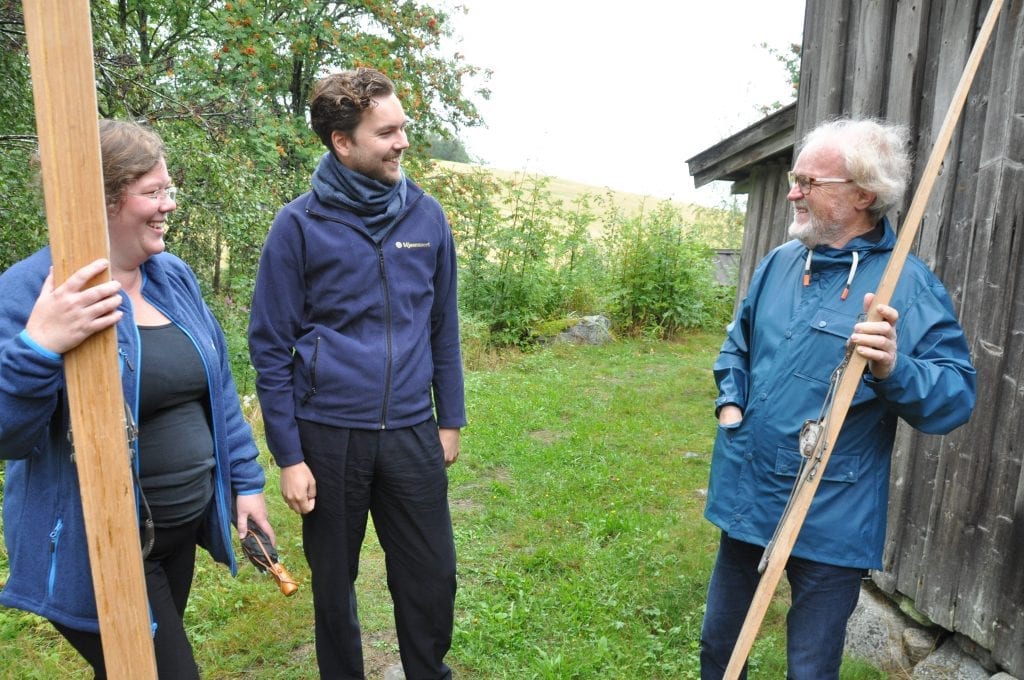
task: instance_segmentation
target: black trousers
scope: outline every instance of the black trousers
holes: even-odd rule
[[[369,512],[385,555],[388,587],[392,597],[401,659],[408,680],[441,680],[451,677],[451,669],[443,662],[451,644],[456,589],[455,546],[447,498],[448,479],[436,423],[432,419],[411,428],[379,431],[337,428],[299,420],[299,429],[304,457],[316,481],[317,496],[313,511],[303,516],[304,553],[311,568],[317,657],[321,679],[329,680],[365,678],[354,585]]]
[[[154,649],[159,678],[166,680],[187,680],[199,678],[198,668],[183,625],[183,618],[193,579],[198,535],[203,521],[201,517],[191,522],[174,528],[156,528],[154,545],[149,555],[144,561],[145,581],[151,616],[157,627],[154,637]],[[73,629],[51,621],[54,626],[75,648],[92,667],[98,679],[107,678],[100,634]]]

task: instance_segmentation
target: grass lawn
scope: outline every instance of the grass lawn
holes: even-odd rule
[[[450,469],[450,495],[459,559],[459,587],[453,648],[448,658],[458,679],[698,678],[698,643],[704,595],[717,543],[717,531],[701,517],[715,426],[711,410],[716,392],[711,369],[721,338],[718,334],[692,334],[672,343],[625,341],[602,347],[553,346],[466,375],[470,425],[463,433],[461,461]],[[268,461],[268,495],[283,562],[303,584],[293,598],[283,598],[270,580],[245,563],[237,579],[202,554],[186,619],[204,678],[316,678],[311,603],[298,518],[284,507],[277,491],[277,471]],[[0,678],[91,678],[78,656],[41,619],[12,610],[0,610]],[[368,678],[376,680],[398,657],[380,549],[370,531],[358,583]],[[784,678],[784,589],[771,609],[751,657],[751,678]],[[843,680],[885,677],[867,666],[844,664]],[[7,571],[0,554],[0,576]]]

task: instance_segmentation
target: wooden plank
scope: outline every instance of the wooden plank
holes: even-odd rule
[[[920,124],[930,140],[940,133],[943,120],[946,111],[945,102],[949,102],[967,60],[975,37],[978,14],[978,0],[948,0],[942,3],[941,21],[935,34],[938,38],[938,48],[935,54],[932,107]],[[947,220],[953,199],[951,188],[946,186],[955,179],[956,169],[955,160],[960,152],[961,138],[958,130],[951,140],[948,153],[943,160],[943,167],[950,169],[939,174],[935,181],[935,190],[926,210],[923,222],[926,226],[919,235],[918,255],[933,268],[937,265],[938,237],[943,222]],[[932,145],[923,140],[924,149]]]
[[[917,551],[904,553],[907,562],[898,565],[900,590],[914,598],[918,609],[932,613],[935,622],[952,629],[964,570],[960,567],[975,543],[972,490],[977,476],[984,476],[985,461],[972,460],[992,434],[984,422],[990,411],[976,413],[971,423],[942,441],[935,467],[928,471],[931,494],[919,493],[912,508],[915,527],[925,527],[925,539],[911,546]],[[991,247],[984,222],[978,224],[973,215],[976,192],[980,126],[985,112],[976,95],[967,107],[957,137],[965,141],[949,152],[943,162],[944,174],[938,179],[919,247],[920,253],[951,285],[951,297],[960,302],[961,320],[969,338],[975,338],[977,325],[971,320],[991,312],[983,282],[976,279],[976,267],[985,263],[985,255]],[[974,13],[963,5],[947,5],[939,23],[943,31],[932,41],[937,45],[959,45],[960,39],[945,32],[974,32]],[[981,386],[996,369],[975,344],[973,352]],[[947,55],[945,71],[940,57],[930,61],[936,70],[928,76],[937,80],[949,77],[949,63],[955,63],[957,54]],[[990,78],[991,54],[979,67],[977,92],[986,92]],[[921,446],[922,437],[913,439],[913,452]]]
[[[690,175],[694,177],[695,188],[714,180],[733,179],[730,175],[769,158],[793,146],[793,134],[796,117],[796,104],[781,109],[753,125],[749,126],[696,155],[686,160]]]
[[[884,112],[883,99],[886,90],[888,70],[887,65],[891,60],[892,39],[891,0],[871,0],[860,4],[856,21],[851,31],[855,55],[849,90],[850,99],[844,108],[856,117],[877,117]]]
[[[808,0],[806,14],[803,55],[800,88],[798,99],[798,115],[796,135],[798,142],[819,123],[829,117],[843,112],[843,95],[848,53],[849,27],[849,15],[852,0]]]
[[[1024,284],[1018,268],[1024,253],[1018,230],[1024,216],[1019,189],[1024,183],[1020,152],[1024,133],[1013,111],[1021,111],[1021,29],[1021,0],[1017,0],[1005,15],[979,78],[989,86],[977,92],[967,113],[957,167],[951,215],[938,240],[938,258],[948,287],[951,276],[960,288],[949,291],[961,310],[962,323],[973,343],[972,352],[978,372],[980,407],[969,424],[942,440],[942,467],[926,508],[914,508],[927,520],[928,546],[924,554],[901,555],[902,561],[886,565],[899,572],[900,591],[914,598],[916,607],[935,621],[987,648],[996,662],[1019,675],[1024,667],[1024,573],[1019,568],[1024,552],[1018,503],[1024,484],[1019,442],[1024,416],[1024,345],[1022,341]],[[915,440],[912,453],[920,459],[920,447]],[[880,579],[892,588],[892,573]]]
[[[959,512],[963,527],[964,544],[957,560],[949,560],[948,568],[954,570],[965,561],[975,566],[957,590],[952,628],[990,649],[997,645],[993,621],[1005,604],[1006,598],[1001,586],[1004,575],[1003,562],[1017,550],[1007,542],[1012,539],[1012,526],[1021,468],[1021,456],[1013,431],[1019,428],[1020,412],[1014,417],[1010,415],[1020,387],[1016,375],[1020,373],[1020,365],[1008,360],[1007,347],[1014,335],[1013,323],[1019,323],[1006,304],[990,304],[993,300],[1006,301],[1023,288],[1019,265],[1024,253],[1014,215],[1000,214],[998,206],[1008,204],[1024,181],[1024,173],[1019,164],[990,164],[983,169],[983,194],[987,200],[978,203],[979,220],[990,223],[992,237],[984,283],[988,296],[990,313],[981,319],[975,351],[979,359],[979,382],[987,396],[986,402],[1000,404],[1000,408],[982,410],[972,423],[976,438],[963,460],[962,476],[956,479]],[[1020,631],[1020,643],[1024,645],[1024,631]]]
[[[749,178],[751,168],[756,165],[779,156],[787,158],[791,157],[794,140],[792,128],[771,137],[767,138],[754,145],[747,147],[733,155],[723,159],[717,164],[702,172],[691,172],[694,179],[694,186],[698,188],[712,181],[721,180],[740,182]]]
[[[994,39],[992,66],[992,73],[998,75],[992,81],[985,125],[987,132],[982,144],[981,165],[1006,159],[1021,162],[1024,158],[1024,136],[1021,129],[1024,125],[1024,64],[1019,55],[1024,54],[1024,12],[1021,1],[1017,0],[1009,8],[1007,14],[1008,19]]]
[[[924,62],[922,57],[926,49],[927,37],[926,28],[930,4],[925,2],[901,0],[897,2],[893,30],[893,44],[890,56],[889,72],[884,114],[888,120],[911,125],[917,120],[919,106],[921,101],[920,93]]]
[[[972,353],[977,369],[981,403],[999,403],[998,386],[1003,369],[1003,347],[1007,338],[1005,311],[992,301],[1006,299],[1007,277],[1017,268],[1011,260],[1015,241],[1011,233],[998,230],[992,210],[1011,194],[1000,189],[1002,170],[997,163],[982,167],[980,152],[989,133],[999,135],[1006,127],[987,125],[988,102],[1004,96],[1005,83],[992,82],[992,66],[1000,45],[997,41],[977,76],[982,84],[965,113],[960,153],[947,162],[946,194],[935,212],[943,218],[922,241],[922,248],[934,249],[934,259],[940,263],[939,270],[961,282],[953,297],[962,296],[962,324],[973,341]],[[992,498],[991,484],[999,455],[998,437],[1006,414],[999,409],[980,408],[963,433],[967,441],[950,436],[941,485],[945,492],[932,498],[932,521],[925,553],[917,568],[922,591],[916,603],[919,609],[934,616],[934,621],[984,643],[992,641],[972,611],[992,611],[981,590],[969,595],[975,586],[987,584],[986,573],[992,569],[990,531],[980,499]],[[947,16],[943,24],[961,31],[960,16]],[[966,562],[974,565],[968,578],[961,566]]]
[[[140,547],[139,531],[125,429],[124,401],[118,372],[116,330],[110,329],[91,338],[64,356],[66,388],[70,405],[73,437],[106,670],[110,678],[156,678],[156,670]],[[24,0],[23,6],[32,77],[47,218],[57,285],[86,263],[109,255],[94,81],[89,3],[84,0]]]

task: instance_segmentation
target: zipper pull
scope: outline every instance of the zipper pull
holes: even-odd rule
[[[134,372],[135,370],[134,366],[123,348],[119,347],[118,352],[121,357],[123,361],[130,371]]]

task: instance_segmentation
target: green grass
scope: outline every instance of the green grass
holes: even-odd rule
[[[626,341],[603,347],[553,346],[503,361],[497,368],[467,373],[470,426],[463,432],[461,460],[451,470],[451,502],[460,564],[454,644],[448,659],[459,679],[698,678],[698,643],[704,596],[717,542],[717,531],[701,517],[714,429],[712,407],[715,391],[711,368],[721,337],[715,334],[692,334],[670,343]],[[283,598],[269,580],[245,564],[237,580],[202,556],[186,619],[204,678],[316,678],[310,596],[298,518],[280,502],[275,469],[269,465],[268,499],[283,561],[303,585],[293,598]],[[43,621],[13,610],[0,610],[0,678],[92,677],[74,653]],[[380,679],[384,667],[398,660],[380,549],[370,531],[363,555],[359,594],[369,679]],[[751,656],[751,678],[784,678],[784,588],[769,612]],[[851,680],[886,677],[862,664],[845,664],[842,677]],[[0,555],[0,575],[7,568]]]

